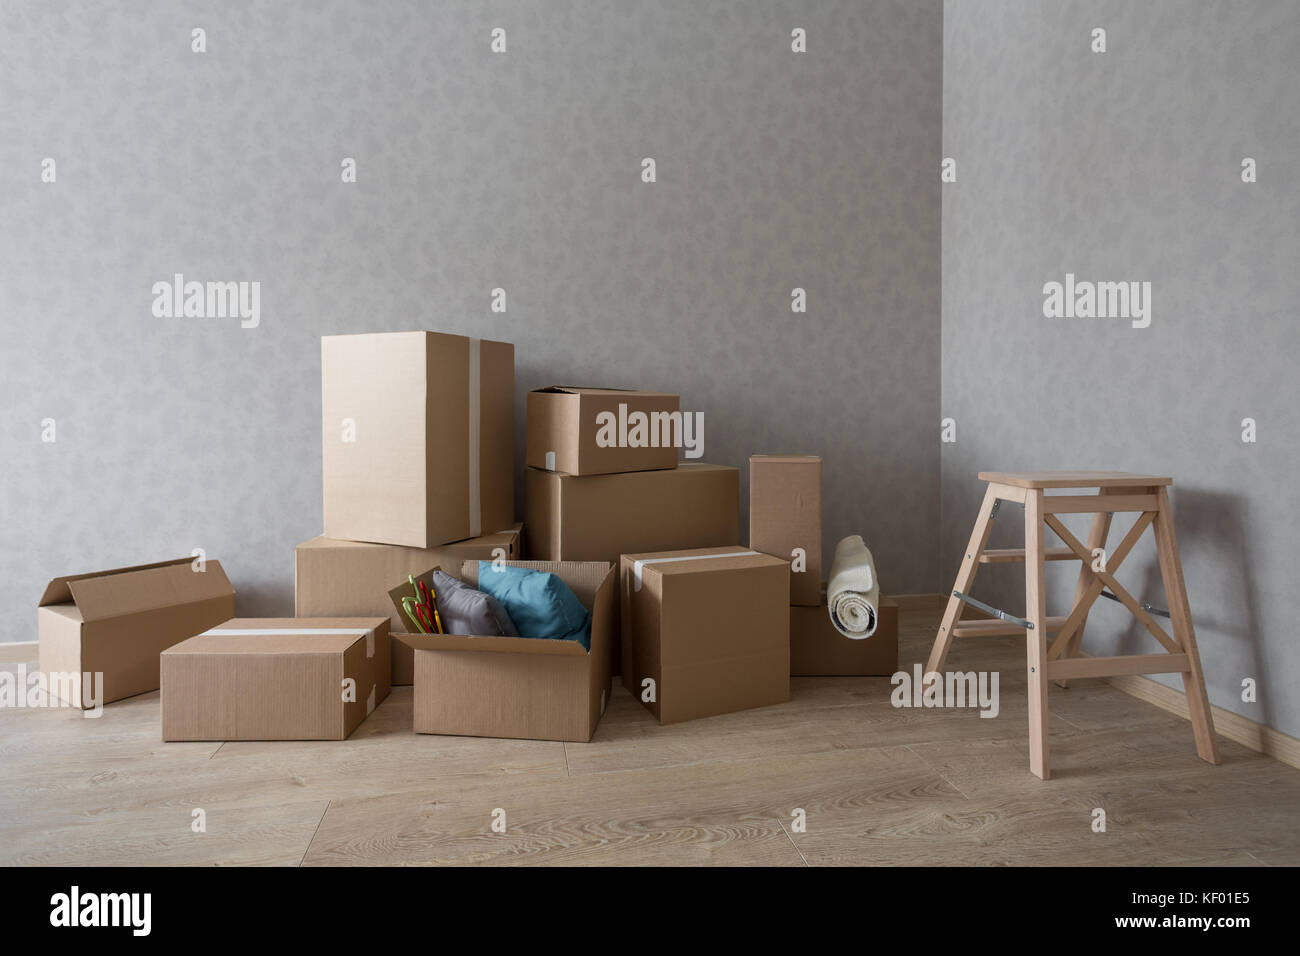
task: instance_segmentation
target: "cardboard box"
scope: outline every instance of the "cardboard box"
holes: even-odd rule
[[[389,622],[387,617],[234,619],[171,647],[161,655],[163,741],[204,740],[306,740],[347,738],[389,693]]]
[[[558,574],[593,616],[590,652],[574,641],[458,635],[399,634],[395,637],[415,649],[415,684],[413,692],[413,728],[418,733],[585,742],[590,740],[608,703],[615,577],[614,567],[604,562],[508,562],[511,566],[533,568]],[[472,586],[477,586],[477,561],[462,564],[460,577]]]
[[[876,632],[866,640],[852,640],[839,633],[831,622],[823,590],[821,605],[816,607],[790,607],[790,675],[795,676],[891,676],[898,671],[898,636],[899,606],[893,599],[881,596],[879,606]]]
[[[727,547],[622,555],[620,567],[620,594],[622,605],[623,684],[664,724],[785,702],[789,700],[789,563],[733,544]],[[644,699],[650,686],[654,689],[653,700]]]
[[[796,548],[803,551],[802,571],[792,566],[791,583],[791,605],[814,606],[818,604],[822,578],[821,499],[822,458],[811,455],[751,455],[750,460],[749,546],[792,562]]]
[[[74,698],[64,702],[87,708],[156,690],[160,687],[159,655],[163,650],[235,615],[235,592],[218,561],[206,560],[201,571],[195,570],[195,558],[186,557],[158,563],[57,578],[49,583],[38,605],[39,665],[56,696]],[[102,685],[96,690],[93,675],[88,689],[80,675],[102,674]],[[49,675],[79,675],[54,679]]]
[[[395,584],[438,565],[458,573],[463,560],[491,560],[499,555],[508,561],[522,558],[522,523],[504,531],[428,549],[369,543],[317,537],[296,546],[295,614],[299,617],[353,617],[390,616],[393,632],[406,630],[409,625],[395,614],[387,593]],[[413,683],[414,656],[410,646],[394,641],[391,648],[391,684],[408,685]]]
[[[684,463],[673,469],[590,476],[575,476],[528,468],[525,473],[525,523],[528,529],[526,553],[535,560],[607,561],[616,567],[621,554],[730,544],[739,538],[739,474],[736,468],[702,463]],[[614,647],[613,673],[621,673],[621,647]],[[614,627],[617,635],[619,607],[616,602]]]
[[[738,538],[739,510],[738,469],[702,463],[684,463],[673,469],[581,477],[526,468],[525,523],[529,533],[525,548],[531,558],[541,560],[591,560],[615,562],[624,553],[730,544]]]
[[[514,520],[513,409],[514,347],[510,344],[435,332],[409,332],[327,336],[322,338],[322,384],[324,535],[331,538],[428,548],[508,528]]]
[[[591,475],[673,468],[677,465],[683,425],[678,395],[666,393],[586,387],[552,386],[527,393],[526,466],[575,475]]]

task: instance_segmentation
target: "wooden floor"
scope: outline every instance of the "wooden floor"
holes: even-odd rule
[[[410,733],[410,688],[398,688],[347,742],[161,743],[157,693],[110,705],[96,721],[67,710],[0,709],[0,864],[47,864],[750,864],[771,865],[1055,864],[1300,865],[1300,772],[1223,739],[1223,766],[1198,761],[1188,723],[1099,682],[1080,681],[1050,697],[1053,779],[1042,783],[1028,773],[1023,647],[1013,638],[959,640],[949,663],[953,669],[1001,670],[1001,714],[985,720],[976,711],[894,709],[887,678],[796,678],[790,704],[661,728],[620,686],[591,744],[423,736]],[[923,661],[941,611],[937,606],[904,612],[901,660]],[[1093,833],[1094,807],[1106,811],[1106,833]],[[192,813],[205,810],[206,833],[191,832]],[[505,810],[506,832],[492,832],[493,813]],[[793,826],[795,808],[806,811],[806,833]]]

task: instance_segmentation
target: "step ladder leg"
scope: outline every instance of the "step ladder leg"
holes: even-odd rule
[[[989,538],[999,503],[994,487],[989,484],[952,590],[968,594],[979,565],[979,558],[985,547]],[[962,612],[962,601],[950,593],[946,608],[926,665],[925,674],[940,673],[953,639],[952,631]]]
[[[1026,617],[1034,626],[1026,632],[1030,771],[1044,781],[1050,777],[1050,764],[1047,662],[1043,501],[1042,490],[1031,490],[1025,499],[1026,599]]]
[[[1157,491],[1158,509],[1153,525],[1157,541],[1158,556],[1174,637],[1188,661],[1188,670],[1182,673],[1183,682],[1198,754],[1204,760],[1212,764],[1220,764],[1220,756],[1188,602],[1167,488],[1162,487]]]
[[[1087,549],[1091,555],[1098,548],[1105,548],[1110,530],[1112,515],[1108,512],[1098,512],[1094,514],[1087,541]],[[1083,563],[1077,580],[1076,589],[1071,607],[1075,606],[1082,600],[1093,580],[1093,574],[1089,563]],[[1079,652],[1087,622],[1086,613],[1077,629],[1070,639],[1061,655],[1061,659],[1076,657]],[[1065,688],[1069,686],[1068,678],[1056,681],[1059,687]]]

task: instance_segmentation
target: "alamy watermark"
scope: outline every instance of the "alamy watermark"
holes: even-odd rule
[[[70,707],[83,709],[85,718],[99,718],[103,712],[103,672],[46,672],[39,670],[28,672],[26,664],[19,664],[14,671],[0,671],[0,708]]]
[[[922,664],[916,663],[911,674],[901,670],[892,675],[891,682],[895,687],[891,695],[891,704],[896,708],[908,707],[925,708],[952,707],[958,708],[979,707],[981,718],[995,718],[999,712],[999,672],[949,672],[942,674],[935,672],[923,673]]]
[[[1131,320],[1132,327],[1142,329],[1151,325],[1151,309],[1152,283],[1148,281],[1077,281],[1074,273],[1067,273],[1064,282],[1050,281],[1043,285],[1044,302],[1042,310],[1045,318],[1118,318]]]
[[[241,327],[246,329],[259,327],[260,321],[260,281],[186,281],[183,274],[175,273],[171,281],[161,280],[154,283],[151,290],[153,295],[152,314],[157,318],[239,318]]]
[[[695,459],[704,455],[704,421],[702,412],[660,411],[646,412],[638,410],[629,412],[627,403],[619,403],[617,413],[607,410],[596,413],[596,446],[602,448],[678,447],[682,449],[686,458]]]

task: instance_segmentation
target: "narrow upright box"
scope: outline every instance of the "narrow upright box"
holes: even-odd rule
[[[532,467],[575,475],[591,475],[675,468],[684,438],[679,396],[668,393],[571,386],[552,386],[527,393],[526,464]]]
[[[463,560],[522,559],[522,525],[518,523],[507,530],[429,549],[404,547],[317,537],[296,546],[295,613],[298,617],[366,617],[390,615],[393,633],[406,630],[409,625],[395,613],[388,594],[394,583],[438,565],[458,573]],[[413,684],[414,658],[412,649],[402,642],[391,643],[391,680],[394,685]]]
[[[324,535],[331,538],[428,548],[508,528],[513,523],[513,344],[442,333],[421,331],[327,336],[322,338],[322,392]]]
[[[891,676],[898,671],[898,640],[899,606],[893,599],[882,596],[879,601],[876,632],[869,638],[856,640],[845,637],[832,624],[823,593],[822,603],[815,607],[790,607],[790,676]]]
[[[162,654],[162,739],[168,741],[203,740],[306,740],[347,738],[389,693],[389,622],[387,617],[369,618],[234,619],[174,646]]]
[[[650,709],[661,725],[784,702],[789,699],[790,647],[789,564],[777,558],[735,546],[621,556],[623,684]]]
[[[584,742],[590,740],[608,703],[615,576],[613,566],[602,562],[506,562],[507,566],[531,568],[557,574],[593,616],[589,651],[576,641],[448,634],[400,633],[395,638],[414,648],[413,728],[417,733]],[[478,561],[465,561],[459,577],[473,587],[478,585]]]
[[[750,459],[750,504],[749,543],[751,548],[792,561],[791,605],[812,606],[818,604],[822,578],[821,559],[821,496],[822,458],[812,455],[752,455]]]
[[[235,592],[221,566],[215,559],[200,563],[190,556],[159,563],[57,578],[49,583],[39,603],[38,618],[40,667],[53,693],[66,703],[87,708],[159,689],[160,683],[159,655],[163,650],[235,615]],[[102,686],[96,689],[96,674],[102,674]]]

